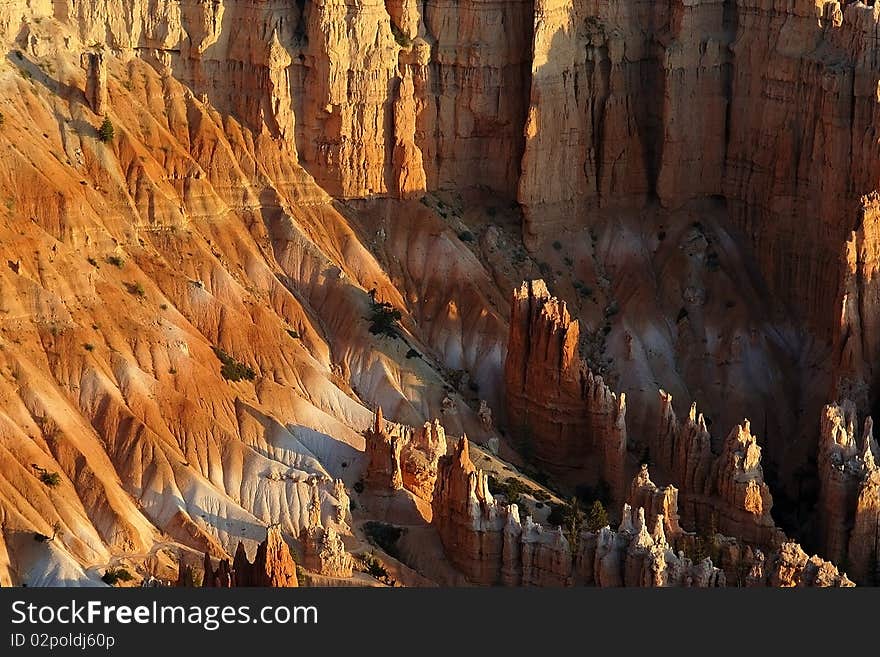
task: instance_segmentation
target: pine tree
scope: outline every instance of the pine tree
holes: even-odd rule
[[[98,138],[103,143],[107,143],[113,140],[115,133],[114,126],[108,117],[105,117],[103,122],[98,131]]]
[[[593,502],[593,503],[588,515],[587,526],[592,531],[596,531],[609,524],[609,521],[606,510],[601,501],[597,500]]]

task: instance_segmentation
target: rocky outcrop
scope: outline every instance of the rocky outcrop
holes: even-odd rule
[[[353,562],[350,554],[346,551],[344,542],[332,523],[326,527],[322,523],[321,500],[317,487],[313,487],[312,497],[309,508],[309,525],[300,536],[303,547],[303,566],[307,569],[321,575],[337,578],[346,578],[351,577],[353,570]],[[336,522],[344,521],[346,516],[337,509]]]
[[[107,65],[104,52],[100,51],[83,53],[82,60],[83,66],[86,70],[86,78],[85,93],[87,102],[93,113],[99,116],[104,116],[107,110],[108,94]]]
[[[864,473],[858,499],[856,505],[854,523],[849,542],[849,567],[855,581],[876,586],[880,581],[880,469],[874,459],[876,443],[867,447],[863,455]]]
[[[669,477],[678,484],[682,524],[693,531],[719,531],[748,543],[772,549],[781,544],[783,536],[771,517],[772,497],[764,479],[760,462],[761,450],[747,420],[733,428],[721,445],[719,453],[713,452],[711,439],[703,415],[697,413],[696,404],[692,404],[687,419],[682,422],[675,415],[670,394],[660,390],[660,416],[655,447],[652,451]]]
[[[644,508],[648,526],[654,527],[659,516],[663,518],[663,530],[667,536],[676,536],[682,533],[678,516],[678,491],[674,486],[670,485],[660,488],[651,481],[647,464],[642,464],[640,471],[633,480],[630,486],[627,502],[631,508]]]
[[[880,192],[874,191],[862,198],[858,226],[850,235],[840,261],[840,297],[836,315],[839,319],[834,336],[835,356],[834,370],[835,382],[834,389],[839,399],[851,399],[863,414],[878,406],[880,399],[880,370],[876,367],[880,360],[880,277],[876,276],[880,268]]]
[[[380,407],[372,426],[364,432],[368,462],[364,483],[371,491],[380,493],[404,489],[408,490],[421,499],[430,502],[433,496],[439,458],[447,453],[447,444],[445,430],[438,420],[427,422],[422,426],[415,428],[385,421]]]
[[[786,542],[781,547],[778,553],[770,559],[766,576],[769,585],[775,587],[851,587],[856,585],[844,575],[834,565],[816,556],[809,557],[797,543]]]
[[[866,418],[861,438],[857,439],[857,412],[855,404],[847,399],[838,404],[827,405],[823,410],[819,445],[818,464],[820,491],[818,514],[821,525],[823,554],[836,564],[847,562],[849,571],[857,582],[864,583],[874,582],[877,574],[877,558],[880,541],[880,478],[874,455],[878,451],[873,435],[873,423],[870,417]]]
[[[625,459],[626,450],[625,395],[612,393],[599,375],[595,377],[579,354],[579,323],[571,318],[565,303],[551,296],[543,280],[535,280],[523,284],[513,293],[509,340],[504,374],[505,398],[510,430],[514,437],[542,468],[594,484],[603,479],[608,484],[615,502],[621,501],[624,495]]]
[[[231,568],[228,559],[221,559],[216,569],[212,567],[210,556],[205,554],[202,586],[207,587],[298,587],[295,562],[278,526],[272,525],[267,530],[267,538],[259,544],[253,563],[248,560],[243,543],[239,543]]]

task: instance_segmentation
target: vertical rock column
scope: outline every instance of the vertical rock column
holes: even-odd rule
[[[622,501],[624,492],[626,439],[625,396],[613,393],[599,376],[594,376],[579,355],[579,324],[570,317],[565,303],[551,296],[544,282],[538,279],[524,284],[513,293],[507,357],[505,364],[505,393],[510,429],[541,466],[570,477],[583,477],[592,484],[603,478],[610,486],[614,503]]]
[[[100,51],[83,53],[82,63],[86,71],[86,82],[85,95],[89,106],[94,113],[99,116],[104,116],[107,110],[108,94],[107,66],[104,53]]]

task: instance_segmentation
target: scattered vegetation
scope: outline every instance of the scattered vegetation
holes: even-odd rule
[[[502,482],[490,474],[488,480],[488,484],[489,490],[492,495],[504,495],[508,503],[520,505],[522,503],[521,498],[522,493],[531,492],[521,481],[510,476]]]
[[[363,556],[364,564],[366,568],[366,572],[373,577],[381,580],[388,577],[388,571],[371,553]]]
[[[94,267],[98,267],[98,265],[97,260],[93,257],[87,257],[87,262]]]
[[[118,582],[127,582],[132,580],[135,578],[125,568],[108,568],[105,572],[101,579],[107,584],[114,587]]]
[[[459,233],[458,236],[459,239],[464,242],[474,242],[475,238],[472,232],[466,230]]]
[[[559,252],[562,248],[562,243],[557,240],[552,243],[553,248]]]
[[[369,521],[364,524],[363,528],[369,540],[388,554],[396,559],[400,558],[397,542],[403,534],[403,529],[387,523],[376,521]]]
[[[140,282],[132,282],[130,283],[126,283],[126,288],[129,293],[140,298],[144,298],[146,295],[145,289]]]
[[[287,329],[287,332],[290,337],[294,339],[298,339],[301,337],[297,331],[292,329]]]
[[[113,125],[108,116],[104,120],[98,130],[98,139],[103,143],[109,143],[115,138],[115,130]]]
[[[407,351],[406,356],[407,359],[416,358],[421,358],[421,354],[416,350],[411,348]]]
[[[412,45],[413,39],[400,28],[392,22],[391,25],[391,31],[398,45],[405,49],[409,49]]]
[[[107,256],[107,262],[112,265],[120,269],[124,267],[125,262],[123,258],[115,255]]]
[[[388,302],[381,302],[376,300],[374,295],[371,294],[370,324],[369,332],[375,335],[384,335],[393,338],[400,337],[400,321],[402,318],[402,313]]]
[[[40,474],[40,479],[42,483],[48,486],[53,488],[57,486],[61,483],[61,478],[59,472],[51,472],[45,471]]]
[[[0,127],[2,127],[5,123],[5,117],[1,111],[0,113]]]
[[[356,493],[361,494],[364,490],[364,485],[363,481],[360,480],[354,483],[353,489]]]
[[[90,352],[94,351],[95,347],[95,345],[91,343],[85,343],[83,346],[86,351]]]
[[[227,380],[235,382],[243,380],[253,380],[256,375],[254,369],[247,365],[234,359],[234,358],[218,347],[213,347],[214,353],[221,362],[221,375]]]
[[[547,519],[549,524],[561,527],[573,551],[576,549],[579,541],[580,534],[585,524],[586,518],[577,499],[573,497],[565,504],[550,504],[551,511]]]
[[[592,297],[593,293],[593,289],[580,280],[574,280],[573,286],[580,296],[587,298]]]

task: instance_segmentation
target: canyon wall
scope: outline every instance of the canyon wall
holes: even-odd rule
[[[589,208],[620,203],[638,207],[653,199],[670,208],[703,197],[724,197],[731,221],[750,242],[771,288],[823,332],[832,332],[847,238],[859,225],[861,198],[879,186],[880,149],[874,136],[878,110],[875,33],[880,9],[861,4],[798,0],[779,12],[772,0],[614,3],[572,0],[431,2],[365,0],[352,4],[328,0],[300,4],[276,0],[256,4],[238,1],[133,3],[125,12],[111,0],[36,2],[5,2],[0,19],[5,40],[17,37],[36,49],[48,47],[21,25],[22,18],[55,18],[74,29],[82,44],[105,46],[116,56],[140,56],[183,82],[192,92],[255,131],[286,142],[322,188],[334,197],[410,196],[428,190],[485,187],[520,201],[525,217],[524,233],[530,240],[546,236],[559,227],[587,223]]]
[[[875,136],[879,111],[876,33],[880,8],[851,3],[798,0],[780,11],[772,0],[604,3],[539,0],[535,3],[534,53],[529,111],[525,127],[526,143],[518,195],[525,217],[524,235],[532,241],[588,220],[590,208],[623,203],[637,208],[654,198],[669,209],[705,196],[725,199],[730,219],[752,245],[771,290],[827,336],[832,333],[846,241],[859,224],[860,198],[876,189],[880,180],[880,147]]]

